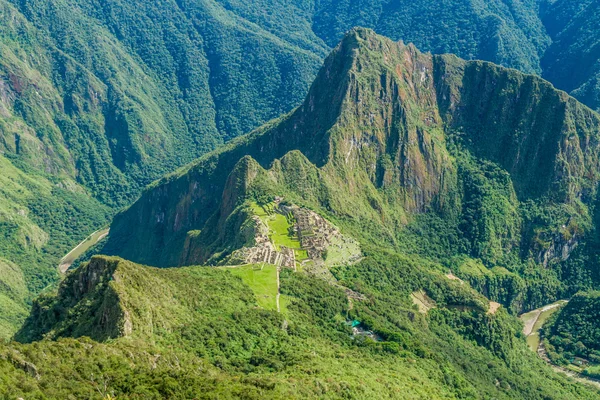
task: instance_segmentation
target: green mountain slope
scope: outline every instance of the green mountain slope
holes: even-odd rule
[[[3,150],[17,154],[28,163],[55,173],[66,173],[90,189],[93,196],[108,204],[123,205],[136,196],[139,189],[162,174],[190,161],[225,140],[246,132],[289,110],[299,103],[329,46],[333,46],[345,31],[356,25],[369,26],[390,37],[414,43],[424,50],[455,53],[464,58],[481,58],[528,72],[542,72],[539,61],[550,41],[537,15],[537,5],[534,1],[433,4],[395,4],[372,1],[359,13],[341,1],[296,6],[277,1],[245,3],[222,1],[153,4],[143,1],[128,3],[116,0],[101,4],[85,0],[73,3],[40,1],[11,3],[5,0],[1,16],[4,20],[2,32],[3,63],[1,93],[6,127],[3,131]],[[562,51],[579,51],[569,43],[560,41],[552,45]],[[570,91],[580,87],[582,82],[568,88],[557,75],[557,86]],[[562,13],[566,19],[575,17],[570,10]],[[587,70],[581,72],[582,79],[590,75]],[[270,17],[259,11],[271,9]],[[592,49],[589,62],[595,61]]]
[[[426,51],[455,53],[466,59],[484,59],[532,73],[541,74],[592,107],[597,107],[596,60],[593,27],[597,7],[588,2],[557,1],[549,5],[530,0],[508,1],[385,2],[378,0],[364,1],[358,8],[344,1],[305,2],[297,4],[275,0],[236,1],[232,0],[175,2],[121,1],[28,1],[4,0],[0,2],[0,152],[8,156],[19,169],[29,174],[30,169],[81,185],[77,192],[86,194],[79,210],[97,201],[116,209],[129,204],[146,184],[224,143],[292,109],[301,102],[327,51],[354,25],[366,25],[398,41],[413,42]],[[91,231],[81,232],[60,246],[69,248],[98,227],[90,227]],[[41,279],[49,282],[55,277],[40,271]],[[8,252],[0,256],[20,265]]]
[[[16,160],[12,160],[0,155],[0,233],[0,284],[0,303],[2,310],[0,321],[0,337],[9,338],[22,323],[28,312],[31,300],[43,289],[58,279],[57,267],[62,256],[87,233],[108,222],[109,212],[107,208],[89,197],[83,189],[67,178],[59,179],[30,170],[28,174],[15,166]]]
[[[174,3],[151,4],[143,1],[133,4],[117,1],[105,4],[83,1],[75,3],[38,1],[5,6],[3,17],[9,22],[3,28],[6,38],[2,43],[7,54],[4,74],[7,78],[4,86],[9,109],[13,98],[25,105],[25,110],[13,106],[11,118],[21,118],[34,137],[48,137],[45,143],[55,155],[51,161],[63,163],[57,167],[73,175],[76,170],[79,182],[91,188],[95,196],[110,204],[121,205],[136,195],[137,189],[164,173],[197,157],[225,139],[238,135],[293,107],[304,94],[325,46],[315,47],[308,51],[287,43],[255,26],[249,26],[215,4],[194,4],[183,10]],[[28,54],[24,61],[9,62],[9,54]],[[28,94],[27,87],[32,94],[36,90],[45,101]],[[255,54],[253,58],[243,57],[242,51]],[[21,155],[15,148],[6,149]],[[50,131],[44,135],[42,126]]]
[[[578,293],[570,299],[569,303],[556,313],[544,328],[544,345],[550,359],[556,364],[566,366],[571,365],[571,368],[578,369],[595,378],[599,377],[600,351],[598,344],[599,332],[597,323],[600,307],[600,294],[597,290]]]
[[[135,204],[114,218],[108,243],[103,251],[146,264],[168,266],[226,262],[231,253],[258,240],[245,233],[255,214],[248,200],[263,204],[282,196],[288,203],[317,211],[367,247],[385,247],[439,261],[513,311],[539,306],[596,281],[594,262],[583,264],[570,254],[586,251],[585,239],[595,228],[594,210],[597,181],[599,115],[537,77],[482,62],[467,62],[452,56],[435,56],[420,53],[415,47],[393,42],[366,30],[351,31],[326,60],[303,105],[291,113],[230,144],[150,186]],[[476,269],[468,258],[480,260]]]
[[[499,0],[487,1],[445,1],[441,2],[411,1],[399,1],[393,2],[380,0],[364,1],[359,8],[347,1],[328,0],[320,3],[315,14],[314,25],[315,32],[333,47],[345,32],[356,26],[362,26],[374,29],[378,33],[396,40],[413,43],[422,50],[437,53],[452,53],[466,59],[481,59],[530,72],[539,72],[539,58],[549,43],[544,27],[536,14],[536,2],[527,0],[512,2]]]
[[[600,46],[598,42],[599,35],[597,27],[600,22],[600,5],[596,2],[587,0],[573,1],[559,0],[547,6],[542,15],[542,19],[553,41],[542,59],[543,76],[552,82],[558,87],[571,93],[581,101],[595,109],[600,109]]]
[[[3,220],[9,221],[2,233],[7,237],[0,250],[0,257],[19,266],[31,291],[25,302],[17,301],[22,318],[28,301],[47,285],[58,281],[55,265],[73,246],[106,223],[109,211],[104,204],[114,208],[125,205],[138,195],[140,188],[162,175],[212,149],[218,144],[292,108],[304,94],[325,49],[324,44],[302,49],[242,20],[215,4],[196,4],[183,11],[174,3],[151,4],[147,2],[103,4],[92,2],[2,2],[0,6],[0,138],[1,175],[11,184],[0,189],[7,194],[0,199]],[[34,247],[12,231],[30,232]],[[6,300],[6,315],[13,315],[13,303]],[[33,222],[16,213],[28,213]],[[254,53],[253,58],[245,57],[245,52]],[[17,326],[21,318],[12,321]],[[24,180],[29,187],[22,189]]]
[[[44,335],[47,339],[29,344],[0,345],[0,387],[8,396],[62,398],[67,396],[104,398],[108,395],[119,398],[236,398],[362,398],[368,396],[398,398],[595,398],[599,395],[554,374],[516,335],[520,325],[503,310],[486,314],[487,302],[467,286],[448,279],[433,265],[388,254],[368,256],[361,263],[335,271],[342,283],[345,279],[364,289],[365,299],[350,302],[345,291],[312,276],[286,269],[281,270],[281,292],[288,306],[281,313],[259,306],[261,293],[234,274],[235,270],[200,267],[158,269],[140,266],[117,258],[96,257],[66,278],[57,293],[40,299],[18,338],[26,342]],[[437,305],[426,314],[418,312],[410,299],[410,291],[425,287]],[[349,321],[361,321],[360,329],[371,329],[376,340],[352,330]],[[92,335],[97,341],[79,336]]]
[[[0,390],[13,397],[164,398],[367,398],[502,398],[545,399],[598,398],[599,393],[557,374],[528,348],[514,314],[596,284],[595,244],[600,116],[540,78],[484,62],[421,53],[415,46],[389,40],[365,28],[350,31],[325,61],[301,106],[150,185],[133,205],[115,217],[103,252],[124,257],[97,256],[68,274],[57,290],[41,294],[13,342],[0,345]],[[6,262],[6,281],[20,294],[25,280]],[[135,262],[166,268],[146,267]]]

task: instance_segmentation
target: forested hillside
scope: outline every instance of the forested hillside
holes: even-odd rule
[[[46,340],[27,344],[0,345],[0,390],[10,397],[76,398],[239,398],[256,399],[392,397],[403,398],[594,399],[598,394],[554,374],[518,337],[519,324],[502,309],[490,314],[486,300],[458,281],[449,280],[433,265],[389,254],[371,255],[358,264],[334,270],[340,282],[362,288],[365,299],[349,301],[345,291],[313,276],[283,268],[280,283],[285,306],[280,313],[272,307],[261,306],[264,290],[252,280],[240,279],[233,268],[192,267],[169,269],[146,268],[117,258],[96,257],[67,277],[57,292],[37,300],[31,317],[17,337],[26,343],[45,334]],[[426,289],[437,305],[426,313],[418,312],[411,299],[411,291]],[[254,273],[259,276],[268,269],[256,265]],[[355,331],[352,324],[360,323]]]
[[[541,61],[543,72],[543,77],[558,87],[569,92],[581,101],[595,109],[600,109],[600,32],[597,28],[600,24],[600,5],[597,1],[589,0],[560,0],[542,7],[542,21],[552,39],[552,44],[545,53]]]
[[[244,230],[253,215],[244,203],[249,197],[260,203],[279,196],[329,217],[366,246],[381,246],[442,262],[459,276],[514,312],[535,308],[598,282],[596,260],[581,261],[594,248],[593,233],[598,219],[593,217],[597,196],[600,116],[541,79],[480,61],[467,62],[452,56],[435,56],[421,53],[413,46],[394,42],[360,28],[349,33],[327,59],[300,108],[151,185],[133,206],[114,218],[109,241],[103,251],[138,262],[162,267],[224,262],[231,253],[249,243]]]
[[[85,235],[108,223],[108,219],[111,214],[109,209],[87,195],[84,189],[68,178],[51,176],[37,171],[20,163],[18,159],[0,156],[0,337],[7,338],[13,334],[28,314],[31,300],[43,289],[56,281],[58,261],[69,251],[73,244],[83,239]]]
[[[326,49],[324,44],[303,45],[287,42],[225,11],[217,4],[193,4],[184,12],[175,3],[125,2],[104,3],[90,2],[2,2],[0,6],[0,142],[2,177],[18,187],[2,186],[0,219],[6,228],[1,232],[6,238],[0,251],[0,257],[13,264],[32,293],[14,297],[19,311],[14,311],[13,301],[2,301],[3,313],[14,327],[2,331],[3,335],[11,334],[24,315],[29,300],[45,286],[56,281],[58,261],[70,248],[107,222],[107,217],[119,207],[129,204],[147,183],[210,150],[223,141],[240,134],[290,109],[302,98]],[[24,181],[45,190],[21,189]],[[21,290],[11,282],[6,282],[11,290]]]
[[[592,399],[600,394],[558,375],[528,348],[515,315],[600,284],[598,185],[600,181],[600,115],[559,88],[597,108],[596,4],[592,1],[509,0],[422,2],[367,0],[358,5],[345,1],[310,1],[294,4],[277,0],[131,1],[0,0],[0,336],[18,341],[0,343],[0,395],[12,398],[453,398]],[[596,291],[578,294],[547,329],[547,347],[553,360],[598,356],[591,316],[596,315]],[[111,222],[109,239],[93,251],[119,257],[97,256],[60,279],[57,266],[61,257],[90,233],[104,226],[121,209]]]
[[[578,292],[570,299],[569,303],[553,316],[544,329],[544,344],[549,358],[556,364],[570,367],[596,379],[600,376],[600,328],[597,321],[600,316],[600,292],[596,291]]]
[[[25,232],[35,225],[52,241],[40,246],[31,246],[11,233],[0,255],[26,274],[31,297],[59,277],[52,268],[62,254],[107,221],[110,215],[135,199],[146,184],[208,152],[224,142],[249,131],[299,105],[326,54],[348,30],[357,25],[370,27],[392,39],[415,43],[422,51],[456,54],[465,59],[482,59],[543,76],[592,107],[598,107],[597,54],[594,28],[599,13],[596,2],[560,0],[553,2],[526,0],[462,1],[428,2],[367,0],[358,7],[346,1],[310,1],[297,4],[275,0],[220,0],[176,2],[124,1],[120,0],[32,1],[0,0],[0,148],[3,173],[45,185],[47,193],[62,193],[43,203],[46,210],[35,209],[20,191],[20,201],[0,199],[1,221]],[[64,236],[50,226],[74,226],[71,221],[83,221],[83,229]],[[63,196],[69,197],[69,207],[63,206]],[[37,263],[23,260],[37,257]],[[19,308],[27,308],[27,299]]]

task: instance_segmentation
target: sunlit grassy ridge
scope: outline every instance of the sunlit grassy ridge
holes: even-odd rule
[[[414,260],[389,255],[369,257],[356,265],[338,269],[336,274],[341,281],[368,295],[368,300],[354,302],[352,309],[344,291],[323,281],[288,269],[282,270],[281,281],[287,312],[278,313],[269,306],[261,307],[261,290],[267,288],[255,274],[268,271],[245,269],[194,267],[159,269],[140,266],[117,258],[97,257],[68,276],[57,293],[40,299],[23,333],[45,334],[46,340],[29,344],[0,345],[0,390],[10,396],[60,398],[67,396],[101,398],[109,394],[118,398],[210,397],[233,398],[243,393],[246,398],[359,398],[384,395],[393,398],[517,398],[594,398],[595,394],[554,375],[516,336],[519,327],[502,309],[494,316],[486,314],[481,297],[466,286],[453,281]],[[435,299],[437,306],[425,316],[418,313],[410,300],[409,293],[420,286]],[[357,320],[380,336],[381,342],[353,336],[347,321]],[[468,311],[461,311],[453,305],[471,305]],[[101,342],[71,337],[93,336]]]

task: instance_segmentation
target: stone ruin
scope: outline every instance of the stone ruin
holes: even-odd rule
[[[290,207],[296,221],[295,228],[300,240],[302,248],[306,250],[310,259],[314,261],[322,261],[325,253],[328,248],[332,243],[334,238],[338,238],[340,242],[347,242],[353,240],[341,234],[337,229],[318,214],[306,208],[294,207]]]
[[[292,205],[281,205],[282,198],[277,198],[275,202],[275,212],[285,215],[291,214],[294,219],[293,232],[298,236],[301,248],[307,252],[308,259],[313,265],[320,266],[317,270],[324,268],[324,254],[334,238],[338,238],[342,243],[353,239],[344,236],[337,229],[318,214],[308,209]],[[242,248],[234,252],[231,259],[243,264],[255,264],[266,263],[282,267],[296,269],[295,250],[281,245],[278,251],[269,237],[269,229],[259,216],[253,216],[255,236],[254,235],[255,246]]]
[[[285,267],[295,269],[295,263],[296,263],[294,250],[283,246],[278,252],[269,237],[269,229],[262,220],[258,216],[254,216],[253,219],[255,226],[255,246],[243,248],[235,252],[234,258],[243,260],[242,264],[253,264],[266,263],[281,267]]]

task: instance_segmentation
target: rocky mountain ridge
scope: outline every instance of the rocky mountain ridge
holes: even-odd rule
[[[236,141],[150,186],[133,206],[115,218],[106,252],[155,266],[175,266],[208,261],[213,253],[226,254],[245,242],[233,238],[248,216],[243,199],[280,195],[300,205],[309,205],[339,222],[364,244],[364,221],[369,221],[370,234],[402,249],[403,234],[423,215],[438,215],[457,230],[461,244],[447,246],[447,252],[481,258],[489,268],[499,265],[518,273],[517,265],[530,260],[547,264],[567,260],[577,241],[591,230],[598,177],[600,116],[539,78],[482,62],[420,53],[414,46],[393,42],[363,28],[351,31],[326,60],[303,104],[295,111]],[[190,249],[189,234],[199,231],[196,247],[208,251],[203,258],[188,261],[180,255]],[[525,207],[553,213],[553,220],[537,218]],[[215,237],[226,239],[208,244]]]

